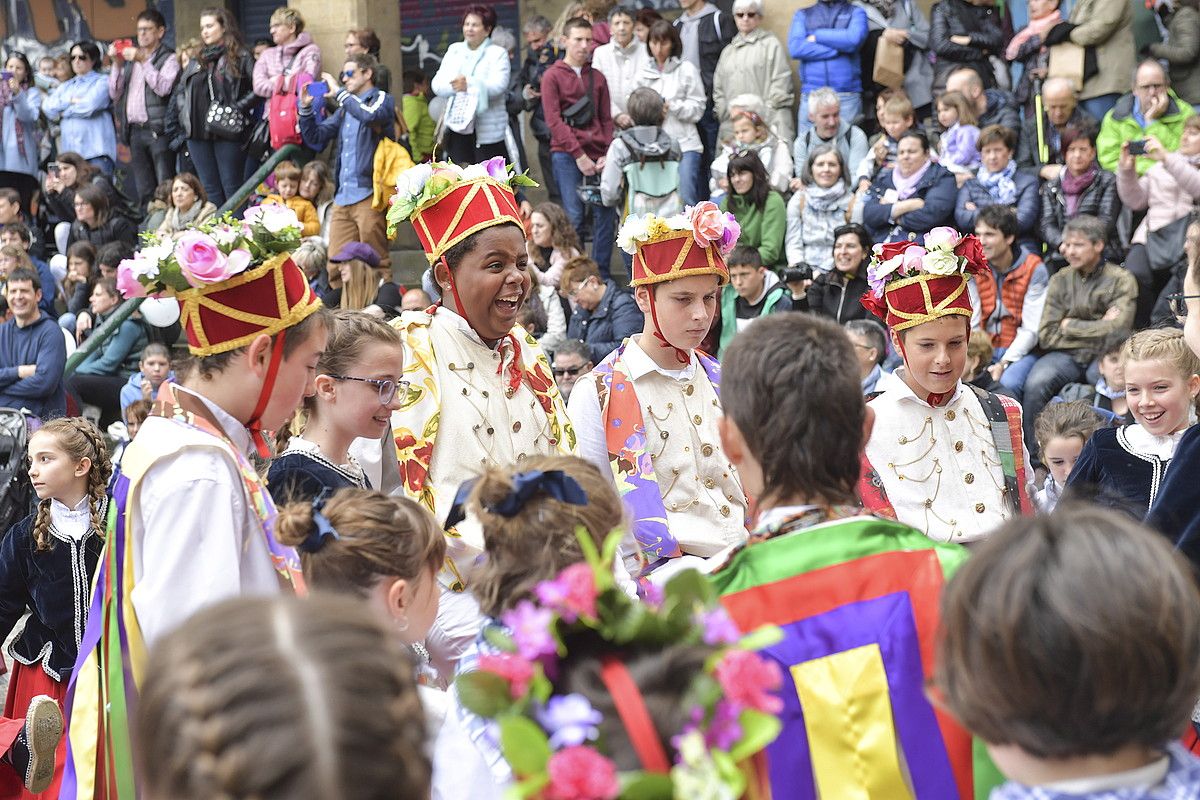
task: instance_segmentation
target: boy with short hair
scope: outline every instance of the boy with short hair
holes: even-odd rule
[[[731,282],[722,289],[720,309],[720,335],[718,352],[723,355],[734,337],[757,319],[773,313],[792,310],[793,306],[791,292],[774,271],[764,267],[759,249],[740,245],[733,250],[727,260]]]
[[[652,215],[628,218],[618,234],[617,243],[633,257],[631,286],[643,319],[642,332],[626,341],[572,388],[568,409],[578,437],[580,455],[612,475],[629,512],[637,552],[626,552],[630,573],[657,581],[744,540],[747,500],[736,471],[721,449],[718,435],[720,368],[716,361],[696,349],[710,330],[721,286],[729,279],[723,256],[736,243],[737,225],[711,202],[702,202],[684,215],[664,219]]]
[[[767,750],[767,771],[776,796],[793,796],[796,786],[813,787],[819,797],[939,798],[972,796],[969,788],[986,789],[986,774],[972,765],[970,736],[949,719],[939,718],[922,691],[933,665],[927,655],[933,649],[942,584],[967,557],[960,545],[931,541],[910,526],[863,513],[856,499],[859,457],[874,425],[874,413],[863,401],[850,340],[834,322],[806,314],[782,314],[760,320],[734,340],[725,359],[725,415],[719,423],[721,441],[759,510],[747,545],[735,551],[711,578],[738,629],[749,632],[764,624],[778,625],[784,638],[760,652],[780,666],[783,732]],[[870,695],[880,711],[864,713],[864,697]],[[888,748],[863,747],[870,740],[887,741]]]
[[[662,127],[666,114],[666,103],[656,91],[648,87],[640,87],[631,92],[626,104],[633,126],[618,132],[608,149],[600,182],[602,203],[611,208],[623,204],[623,216],[652,212],[665,216],[682,210],[679,180],[680,147],[678,141],[671,138]],[[654,204],[655,208],[648,208],[646,204]]]
[[[295,212],[302,225],[302,237],[320,235],[320,220],[315,207],[311,201],[298,194],[301,177],[301,169],[293,162],[286,160],[278,164],[273,174],[276,189],[275,193],[267,194],[263,201],[264,204],[274,204],[287,206]]]
[[[854,178],[857,183],[859,193],[864,193],[881,170],[894,167],[899,141],[903,134],[915,127],[915,112],[911,101],[905,94],[899,93],[888,99],[883,106],[879,120],[882,131],[872,143],[867,155],[855,168]]]
[[[942,600],[942,628],[935,675],[936,692],[947,709],[987,744],[990,755],[1009,781],[992,794],[992,800],[1183,800],[1200,796],[1200,763],[1176,741],[1188,725],[1200,688],[1200,597],[1185,562],[1163,537],[1121,515],[1095,508],[1082,507],[1011,521],[978,547],[950,583]],[[1030,631],[1038,631],[1036,645],[1030,641]]]
[[[142,400],[152,403],[161,384],[168,380],[175,381],[175,375],[171,368],[170,349],[160,342],[151,342],[143,349],[139,363],[139,370],[131,375],[126,385],[120,389],[120,405],[123,417],[130,404]]]

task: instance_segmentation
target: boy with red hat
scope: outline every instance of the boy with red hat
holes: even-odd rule
[[[722,450],[718,432],[720,367],[715,360],[696,349],[710,330],[721,287],[730,281],[724,257],[734,248],[740,230],[735,219],[706,201],[668,219],[650,215],[627,217],[618,235],[618,245],[633,256],[632,279],[637,304],[645,316],[642,333],[627,340],[572,389],[569,410],[580,437],[580,454],[613,475],[631,517],[636,552],[626,554],[631,574],[645,576],[675,558],[675,565],[655,578],[660,581],[680,566],[711,556],[744,540],[747,501],[736,471]]]
[[[165,294],[177,298],[193,361],[181,383],[163,383],[150,416],[127,448],[111,485],[114,509],[89,614],[72,680],[70,746],[62,797],[133,797],[133,773],[128,738],[128,716],[143,676],[145,649],[201,608],[231,596],[305,589],[298,555],[273,537],[274,504],[250,459],[253,452],[268,458],[267,432],[284,423],[313,388],[315,368],[328,340],[322,305],[289,254],[300,242],[300,226],[293,211],[279,205],[249,209],[243,222],[221,217],[183,234],[177,242],[155,239],[119,266],[117,283],[127,297]]]
[[[867,274],[870,290],[862,299],[863,305],[887,323],[894,348],[903,356],[904,365],[895,371],[895,386],[870,402],[877,421],[865,450],[863,475],[859,489],[865,507],[909,524],[938,541],[970,542],[984,537],[1009,517],[1033,512],[1027,489],[1027,455],[1023,444],[1020,406],[1016,401],[962,383],[973,310],[967,286],[971,276],[988,268],[979,241],[943,226],[928,233],[922,246],[913,240],[877,246]]]

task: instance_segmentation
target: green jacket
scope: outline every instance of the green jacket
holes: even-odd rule
[[[1044,351],[1069,351],[1078,363],[1085,364],[1098,355],[1104,341],[1112,334],[1128,335],[1132,327],[1138,289],[1134,275],[1125,269],[1110,263],[1102,263],[1086,278],[1078,269],[1068,267],[1059,271],[1049,281],[1039,328],[1039,343]],[[1107,320],[1103,318],[1110,308],[1118,308],[1120,313],[1116,319]],[[1063,319],[1071,320],[1063,326]]]
[[[748,202],[742,196],[729,194],[721,201],[720,209],[733,213],[741,227],[741,234],[737,244],[758,249],[764,266],[770,269],[786,267],[786,256],[784,248],[784,240],[786,232],[786,207],[780,194],[771,189],[761,211]]]
[[[1154,135],[1168,152],[1175,152],[1179,147],[1184,121],[1195,113],[1191,105],[1179,98],[1173,90],[1169,90],[1170,99],[1167,110],[1160,119],[1152,120],[1144,130],[1133,116],[1134,94],[1125,94],[1104,118],[1097,140],[1098,160],[1103,169],[1113,172],[1117,171],[1122,143]],[[1140,177],[1156,163],[1152,158],[1142,156],[1135,159],[1137,172]]]
[[[721,326],[718,353],[723,356],[728,345],[737,333],[737,313],[736,308],[737,292],[730,283],[723,287],[721,295]],[[766,289],[766,295],[759,316],[765,316],[775,311],[781,299],[789,294],[789,290],[784,284],[777,282]],[[788,302],[777,310],[790,310],[792,304]]]
[[[409,139],[414,162],[419,162],[425,159],[432,153],[434,145],[434,136],[436,125],[429,112],[429,103],[427,99],[411,95],[402,95],[402,114],[409,130]]]

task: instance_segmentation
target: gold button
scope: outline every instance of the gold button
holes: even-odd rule
[[[694,414],[693,419],[694,424],[698,425],[702,424],[702,419],[700,415],[695,415]]]
[[[956,452],[962,452],[964,448],[964,444],[961,440],[954,443],[954,448]]]
[[[908,439],[906,436],[902,436],[898,439],[898,443],[902,445],[908,443]]]
[[[521,430],[521,423],[520,421],[516,421],[513,425],[513,430],[515,434]]]
[[[669,434],[667,431],[664,431],[660,432],[660,437],[662,440],[666,440],[669,438]]]
[[[703,444],[701,448],[701,452],[703,456],[707,457],[711,457],[714,452],[714,447],[709,444]]]
[[[490,393],[486,390],[482,390],[484,391],[481,391],[481,395],[485,398],[486,398],[490,397]]]
[[[517,461],[521,461],[527,458],[527,454],[523,453],[519,453],[517,456]]]
[[[673,511],[677,511],[678,507],[677,503],[672,503],[671,506],[671,510]]]
[[[505,397],[511,399],[515,392],[515,390],[511,387],[505,389]]]
[[[956,412],[952,409],[945,412],[945,418],[949,421],[954,421],[956,417]]]
[[[449,588],[452,592],[459,593],[463,592],[465,589],[465,585],[461,581],[457,581],[452,582]]]
[[[723,505],[720,510],[721,515],[724,517],[730,516],[731,511],[729,506]]]
[[[684,452],[691,452],[691,450],[690,446],[685,446],[684,448]]]
[[[933,500],[931,499],[926,499],[924,504],[927,509],[931,508],[933,504]]]
[[[715,482],[713,479],[709,478],[704,480],[704,484],[707,489],[713,489],[715,486]]]
[[[461,391],[463,396],[468,396],[469,393],[467,388],[463,388]]]
[[[972,473],[965,474],[963,479],[966,484],[972,484],[974,481],[974,477]]]
[[[473,362],[468,362],[467,367],[468,370],[472,370],[475,366]]]
[[[977,503],[975,506],[975,511],[978,513],[983,513],[985,510],[985,505],[982,503]]]
[[[686,396],[691,396],[694,392],[694,385],[689,384],[685,387],[684,392]]]
[[[679,475],[680,473],[680,469],[678,468],[672,468],[672,474],[675,475]]]
[[[456,366],[454,362],[450,362],[448,366],[449,370],[455,370]]]
[[[493,435],[494,433],[494,428],[489,426],[486,430],[486,431],[488,435]]]

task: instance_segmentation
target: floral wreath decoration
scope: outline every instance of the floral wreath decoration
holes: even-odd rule
[[[987,271],[989,267],[978,239],[973,235],[963,235],[951,227],[941,226],[924,235],[923,244],[913,240],[874,245],[866,276],[869,288],[861,299],[861,305],[888,325],[892,330],[899,331],[949,315],[972,316],[972,308],[966,286],[971,276]]]
[[[511,634],[494,625],[485,629],[484,637],[500,653],[481,656],[478,669],[455,679],[459,700],[466,709],[492,722],[493,734],[517,781],[506,793],[511,800],[734,800],[747,790],[747,777],[739,766],[779,736],[782,701],[775,693],[783,683],[778,665],[754,652],[782,639],[779,628],[765,627],[744,636],[717,601],[716,591],[696,570],[684,570],[641,602],[628,596],[615,582],[611,568],[621,534],[609,536],[601,554],[583,530],[576,532],[586,559],[535,587],[536,601],[524,600],[500,618]],[[621,772],[606,754],[599,726],[604,718],[581,693],[555,695],[551,681],[568,651],[564,643],[579,635],[593,636],[613,645],[660,649],[675,645],[709,645],[717,648],[682,696],[690,721],[670,741],[674,761],[670,762],[636,685],[618,656],[603,657],[600,675],[644,769]]]
[[[636,286],[663,282],[694,274],[714,274],[720,276],[722,285],[728,282],[728,272],[723,259],[734,249],[742,229],[733,214],[721,211],[712,201],[704,201],[694,206],[688,206],[680,213],[667,217],[652,214],[632,215],[625,219],[618,232],[616,242],[624,252],[634,257],[631,285]]]

